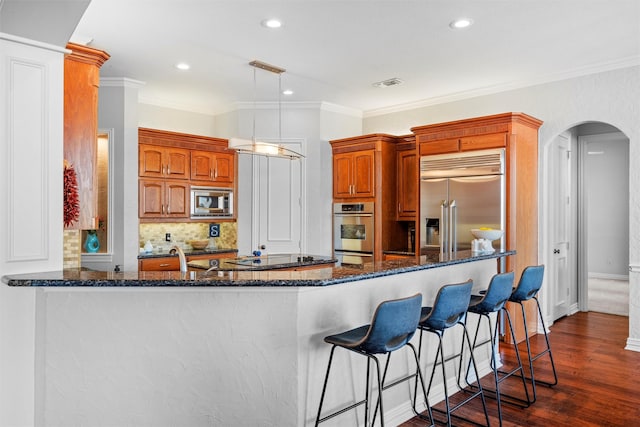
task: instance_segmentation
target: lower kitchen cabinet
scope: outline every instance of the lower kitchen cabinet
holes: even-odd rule
[[[179,271],[180,267],[179,256],[161,256],[163,257],[143,258],[138,260],[138,271]],[[195,260],[210,260],[211,265],[215,267],[215,261],[224,258],[233,258],[237,256],[236,252],[227,252],[218,254],[212,253],[208,253],[192,255],[186,255],[187,262]]]

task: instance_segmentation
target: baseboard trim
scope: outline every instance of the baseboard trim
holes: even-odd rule
[[[640,339],[632,338],[628,338],[627,340],[627,344],[625,348],[625,350],[629,350],[633,351],[640,352]]]
[[[415,417],[410,400],[404,402],[389,410],[385,410],[385,424],[392,425],[399,425]],[[432,406],[444,400],[444,390],[441,383],[436,383],[435,388],[429,396],[430,403]],[[482,377],[488,374],[492,374],[492,370],[490,366],[489,359],[479,364],[478,369]],[[450,393],[456,393],[459,389],[455,378],[450,378],[447,382],[447,387]],[[418,393],[419,398],[417,404],[417,410],[422,412],[427,410],[421,390]],[[414,384],[413,381],[408,381],[411,385],[411,393],[413,393]],[[475,377],[471,374],[468,379],[475,382]]]
[[[593,272],[589,272],[588,274],[588,278],[591,279],[615,280],[623,281],[627,281],[629,280],[629,276],[627,275],[615,274],[601,273]]]

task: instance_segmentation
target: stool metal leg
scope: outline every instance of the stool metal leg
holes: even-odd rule
[[[463,341],[460,353],[449,358],[445,359],[444,353],[443,340],[444,331],[432,330],[427,329],[427,331],[436,334],[439,340],[434,363],[427,388],[427,393],[430,393],[437,366],[440,363],[442,372],[444,393],[445,397],[445,412],[434,408],[433,411],[444,412],[447,418],[447,426],[452,426],[451,417],[456,416],[454,412],[465,404],[477,397],[481,397],[486,424],[488,427],[490,423],[482,386],[478,377],[477,382],[477,391],[473,392],[472,395],[452,407],[449,401],[446,372],[446,362],[450,361],[458,357],[462,360],[465,342],[471,348],[471,340],[465,325],[462,321],[457,323],[463,327]],[[472,351],[470,351],[470,362],[477,376],[478,371],[474,356]],[[459,371],[456,375],[458,382],[461,374]],[[422,340],[422,333],[423,329],[421,329],[421,335],[420,344]],[[466,420],[476,424],[478,424],[470,420]]]
[[[517,302],[520,304],[524,323],[525,339],[530,373],[532,377],[525,377],[532,383],[533,397],[531,403],[535,402],[537,398],[536,383],[539,383],[551,387],[556,385],[558,381],[557,374],[546,329],[542,313],[538,299],[534,295],[533,299],[535,300],[540,320],[543,330],[546,344],[546,348],[537,354],[532,356],[528,331],[526,314],[523,302]],[[551,365],[554,379],[552,382],[543,381],[535,378],[533,362],[545,354],[549,355]]]
[[[497,409],[500,427],[502,424],[502,401],[524,408],[529,407],[531,402],[524,374],[524,368],[518,351],[510,315],[508,311],[503,307],[500,312],[505,313],[514,344],[517,361],[516,367],[510,371],[503,371],[498,369],[497,355],[495,350],[498,342],[498,329],[499,323],[497,319],[494,327],[492,327],[489,313],[475,313],[479,316],[473,342],[472,349],[475,349],[487,344],[491,344],[491,355],[490,364],[492,371],[494,382],[494,389],[484,387],[484,391],[489,393],[489,397],[494,397],[497,402]],[[524,399],[500,392],[500,384],[511,376],[515,376],[521,379],[525,397]],[[490,339],[478,343],[479,332],[483,318],[486,318]],[[468,381],[468,377],[465,376],[466,385],[472,388],[476,387]],[[521,375],[514,375],[519,371]],[[468,373],[470,366],[467,366]]]
[[[380,391],[381,389],[381,380],[379,363],[376,357],[360,351],[354,350],[350,350],[367,356],[367,366],[366,379],[365,398],[346,407],[321,418],[321,413],[327,386],[330,371],[335,350],[337,346],[333,344],[330,354],[329,361],[325,378],[317,415],[315,425],[316,426],[321,423],[357,407],[363,404],[365,405],[364,415],[365,419],[364,426],[368,425],[370,389],[370,359],[373,359],[376,366],[378,378],[378,385]],[[382,403],[380,400],[381,418],[382,419]],[[384,421],[382,420],[382,425],[384,425]]]

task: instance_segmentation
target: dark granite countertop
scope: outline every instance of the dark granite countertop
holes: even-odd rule
[[[205,255],[209,254],[213,255],[229,253],[237,254],[238,250],[229,248],[219,248],[217,249],[205,249],[201,250],[191,249],[183,249],[184,254],[187,256],[201,255]],[[149,253],[141,253],[138,255],[138,259],[158,258],[165,257],[178,257],[177,253],[172,253],[169,250],[165,251],[154,250],[153,252]]]
[[[415,271],[489,259],[494,259],[515,254],[515,251],[505,251],[481,255],[473,254],[469,251],[462,251],[443,258],[438,254],[421,256],[419,260],[406,258],[365,264],[358,266],[334,266],[296,271],[269,270],[249,271],[227,271],[221,270],[203,271],[191,271],[184,273],[168,271],[112,272],[84,271],[79,269],[3,276],[1,281],[9,286],[82,287],[186,287],[273,286],[325,286]]]

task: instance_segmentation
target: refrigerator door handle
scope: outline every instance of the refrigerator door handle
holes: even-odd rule
[[[449,244],[448,237],[449,239],[448,226],[448,204],[447,200],[442,200],[440,208],[441,208],[439,230],[440,228],[440,253],[442,254],[446,253],[449,249]]]
[[[449,217],[449,252],[453,252],[457,251],[457,210],[456,199],[449,201],[449,212],[450,210]]]

